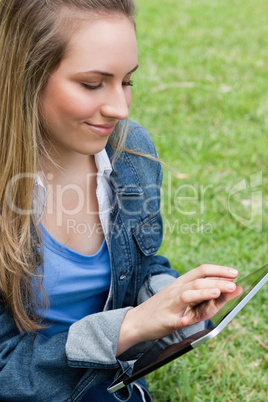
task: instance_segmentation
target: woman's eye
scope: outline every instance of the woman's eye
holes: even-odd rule
[[[132,80],[128,80],[130,81],[124,82],[121,84],[124,86],[133,86],[134,84]]]
[[[96,85],[92,85],[85,83],[81,83],[81,84],[85,89],[90,90],[94,90],[99,89],[103,87],[103,85],[104,84],[100,83]],[[124,86],[133,86],[133,81],[131,80],[127,81],[123,81],[122,84]]]
[[[96,85],[92,85],[84,83],[81,83],[84,88],[90,90],[94,90],[98,89],[102,87],[102,83]]]

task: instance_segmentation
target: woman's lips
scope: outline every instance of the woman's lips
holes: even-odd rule
[[[114,129],[114,125],[95,125],[85,122],[85,124],[89,127],[91,131],[100,136],[106,137],[107,136],[111,135]]]

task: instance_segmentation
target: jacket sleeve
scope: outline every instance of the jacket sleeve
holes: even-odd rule
[[[49,338],[40,333],[32,334],[27,333],[21,334],[18,330],[10,314],[1,302],[0,307],[0,400],[36,402],[39,401],[62,401],[72,394],[72,390],[76,387],[83,375],[85,370],[81,369],[74,369],[69,367],[65,351],[65,346],[67,338],[67,332],[60,333]]]
[[[150,343],[144,343],[132,348],[129,353],[123,354],[117,358],[116,356],[119,333],[122,322],[126,313],[131,307],[124,308],[106,311],[90,315],[71,325],[66,346],[66,352],[69,365],[73,367],[84,367],[95,370],[105,377],[110,371],[110,384],[116,378],[124,372],[130,376],[136,359],[152,344]],[[128,399],[132,392],[132,386],[130,385],[116,392],[116,398],[122,402]],[[145,394],[147,394],[147,390],[139,379],[137,382]]]

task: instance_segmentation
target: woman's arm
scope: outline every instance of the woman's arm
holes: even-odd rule
[[[122,323],[119,334],[117,353],[119,355],[137,343],[159,339],[171,334],[176,331],[185,327],[210,318],[229,300],[241,293],[241,289],[232,282],[237,277],[238,272],[230,268],[213,265],[203,265],[181,276],[168,286],[143,303],[128,311]]]

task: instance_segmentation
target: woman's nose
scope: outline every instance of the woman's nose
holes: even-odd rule
[[[129,108],[131,100],[131,94],[127,94],[122,86],[120,89],[117,89],[113,91],[109,94],[109,98],[105,100],[104,104],[102,105],[101,112],[102,115],[107,117],[111,117],[118,120],[123,120],[128,118],[129,114]]]

